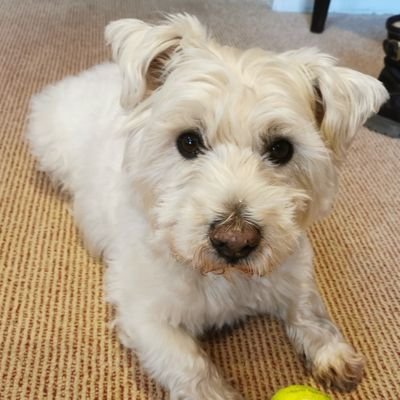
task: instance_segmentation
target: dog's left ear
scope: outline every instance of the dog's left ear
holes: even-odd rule
[[[347,68],[336,67],[332,67],[327,69],[323,68],[319,71],[318,77],[314,83],[315,103],[315,112],[317,121],[320,125],[320,130],[329,147],[332,149],[337,160],[342,160],[356,133],[372,114],[378,112],[380,107],[388,99],[388,94],[382,83],[372,77]]]
[[[176,52],[186,46],[196,46],[207,39],[207,33],[205,29],[195,17],[184,14],[169,15],[162,25],[151,25],[136,19],[123,19],[112,22],[106,27],[105,34],[106,41],[112,46],[113,59],[119,64],[123,78],[121,98],[121,105],[128,110],[132,108],[154,90],[161,85],[166,78],[167,73],[166,66]]]
[[[350,69],[336,66],[336,61],[333,57],[319,52],[315,49],[300,49],[302,50],[284,53],[294,59],[310,84],[311,98],[311,106],[313,110],[316,123],[326,144],[332,151],[336,161],[342,160],[356,133],[370,115],[377,112],[382,104],[388,99],[388,94],[382,83],[372,77]]]

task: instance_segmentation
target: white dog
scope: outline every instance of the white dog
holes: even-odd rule
[[[33,98],[28,133],[30,145],[42,168],[72,196],[74,214],[91,248],[103,254],[108,266],[106,279],[108,300],[116,307],[116,321],[122,342],[136,351],[148,372],[170,391],[172,399],[242,399],[241,395],[228,385],[194,338],[210,327],[219,327],[258,313],[271,313],[285,321],[288,336],[317,379],[346,390],[361,380],[363,359],[345,340],[327,314],[314,283],[311,248],[304,232],[311,223],[328,212],[335,194],[337,168],[358,128],[387,98],[387,92],[376,79],[336,65],[334,59],[313,49],[305,49],[276,54],[257,49],[243,51],[218,44],[194,17],[182,14],[168,17],[163,24],[155,26],[133,19],[114,21],[106,29],[106,38],[112,47],[114,62],[103,64],[49,87]]]

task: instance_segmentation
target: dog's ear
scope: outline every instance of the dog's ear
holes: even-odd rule
[[[388,98],[388,94],[382,83],[372,77],[347,68],[337,67],[320,68],[316,79],[313,84],[315,97],[315,115],[324,139],[329,147],[332,149],[337,160],[342,160],[356,133],[370,116],[378,111],[380,107]]]
[[[388,94],[382,83],[372,77],[350,69],[336,66],[336,61],[333,57],[319,52],[315,49],[302,49],[302,50],[286,53],[293,57],[300,63],[302,71],[311,85],[311,104],[317,125],[326,144],[333,152],[334,157],[338,161],[342,160],[357,131],[364,123],[370,115],[377,112],[382,104],[387,100]]]
[[[152,91],[159,87],[166,78],[166,65],[174,54],[185,46],[195,46],[207,39],[207,33],[205,29],[195,17],[184,14],[169,15],[163,24],[157,25],[151,25],[136,19],[122,19],[109,23],[105,31],[105,39],[112,47],[113,59],[119,64],[123,78],[123,83],[121,97],[121,105],[127,109],[132,108]]]

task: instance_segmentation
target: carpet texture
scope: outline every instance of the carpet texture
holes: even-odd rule
[[[90,257],[83,247],[66,202],[52,188],[46,176],[37,172],[23,140],[29,97],[48,83],[77,72],[109,57],[109,50],[103,44],[103,29],[107,21],[123,17],[134,17],[155,20],[160,12],[186,11],[195,14],[212,28],[219,39],[233,45],[262,47],[278,51],[305,46],[316,46],[340,58],[342,64],[376,76],[382,66],[381,42],[385,36],[384,17],[329,15],[326,32],[321,35],[309,34],[310,15],[271,13],[261,1],[183,0],[160,1],[58,0],[1,0],[0,8],[0,399],[162,399],[167,397],[159,386],[147,376],[132,353],[121,346],[109,324],[112,318],[112,309],[104,303],[103,282],[104,267],[101,262]],[[365,130],[360,131],[342,171],[340,192],[332,215],[312,228],[310,235],[316,252],[315,263],[318,284],[332,316],[347,337],[367,358],[366,375],[360,386],[350,394],[331,393],[333,399],[400,399],[400,281],[399,277],[400,201],[400,142]],[[203,340],[204,347],[225,375],[249,399],[267,400],[280,387],[296,383],[316,385],[305,371],[284,334],[281,324],[267,316],[250,320],[233,331],[216,333]]]

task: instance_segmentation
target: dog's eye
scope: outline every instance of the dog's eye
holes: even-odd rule
[[[267,146],[266,151],[266,155],[269,160],[275,164],[280,165],[287,164],[285,163],[289,162],[293,155],[293,146],[291,142],[286,139],[280,138],[275,140]]]
[[[199,132],[195,130],[187,130],[180,134],[180,135],[177,139],[176,145],[181,155],[187,159],[192,159],[197,157],[203,151],[204,145],[202,138]]]

